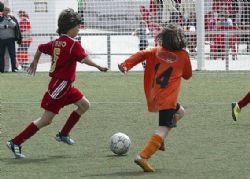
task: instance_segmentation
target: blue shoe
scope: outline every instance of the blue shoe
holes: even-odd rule
[[[11,139],[10,141],[8,141],[6,145],[7,145],[7,146],[13,153],[16,159],[21,159],[25,158],[25,154],[24,156],[21,152],[21,148],[23,148],[19,145],[15,145],[12,141]]]
[[[72,139],[71,139],[69,135],[67,136],[62,136],[60,132],[57,134],[56,135],[55,139],[59,142],[63,142],[69,145],[71,145],[75,144],[75,141]]]

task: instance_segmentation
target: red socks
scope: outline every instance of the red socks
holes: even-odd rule
[[[81,114],[80,116],[77,112],[73,111],[70,115],[64,126],[61,131],[62,132],[60,132],[62,136],[68,136],[69,134],[69,133],[74,126],[79,120],[81,116]]]
[[[21,132],[13,139],[12,140],[13,143],[17,145],[21,145],[24,141],[28,139],[32,136],[39,130],[36,125],[32,122]],[[73,111],[66,122],[62,130],[61,131],[61,135],[63,136],[68,136],[70,131],[79,120],[81,116],[77,113],[74,111]]]
[[[239,107],[242,108],[246,106],[250,101],[250,92],[249,92],[244,96],[245,97],[241,99],[238,103]]]
[[[36,125],[33,122],[31,123],[20,133],[15,137],[12,141],[14,144],[19,145],[23,143],[24,141],[28,139],[32,136],[39,130]]]

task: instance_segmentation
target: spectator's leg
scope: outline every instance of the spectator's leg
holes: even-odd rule
[[[247,36],[247,52],[250,52],[250,43],[249,45],[250,41],[250,36],[248,34]]]
[[[17,71],[16,62],[16,55],[15,44],[15,40],[14,38],[12,39],[8,39],[7,42],[7,46],[9,53],[9,54],[11,61],[11,67],[13,73],[16,69]]]
[[[29,64],[28,49],[30,45],[31,44],[24,44],[23,49],[23,56],[24,54],[23,60],[23,64],[22,68],[25,72],[28,68]]]
[[[0,72],[3,73],[4,73],[4,59],[5,47],[3,41],[4,40],[0,40]]]
[[[18,68],[19,65],[22,66],[22,47],[23,49],[22,44],[19,44],[17,50],[16,54],[16,58],[17,64],[16,64]]]

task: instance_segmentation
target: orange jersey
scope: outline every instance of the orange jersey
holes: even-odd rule
[[[134,66],[143,61],[146,60],[146,65],[144,75],[144,87],[145,95],[147,100],[148,110],[151,112],[158,112],[159,110],[174,109],[176,108],[179,93],[181,84],[181,78],[188,79],[192,76],[192,68],[188,53],[184,50],[176,51],[172,51],[160,47],[156,47],[151,49],[140,51],[128,58],[122,65],[126,70],[130,70]]]

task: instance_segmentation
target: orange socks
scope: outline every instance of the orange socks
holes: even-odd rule
[[[144,149],[140,152],[140,156],[143,158],[147,159],[151,157],[160,147],[163,141],[163,140],[159,135],[155,134],[150,138],[150,139]]]

